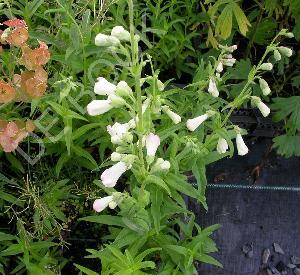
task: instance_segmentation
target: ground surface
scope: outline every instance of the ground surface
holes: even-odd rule
[[[300,192],[292,191],[277,191],[271,190],[212,188],[207,189],[207,199],[209,210],[205,215],[201,207],[190,201],[189,207],[195,211],[199,223],[205,226],[218,223],[222,225],[221,229],[215,233],[214,238],[220,250],[214,256],[224,264],[223,270],[206,265],[202,265],[199,270],[200,275],[245,275],[268,274],[265,268],[265,273],[260,271],[263,251],[269,247],[271,254],[267,267],[277,267],[282,270],[286,269],[288,273],[268,273],[272,274],[295,274],[295,269],[282,268],[291,262],[290,256],[300,256]],[[234,184],[244,186],[254,185],[263,186],[300,187],[300,158],[286,159],[276,156],[273,152],[269,153],[269,140],[258,141],[252,143],[250,154],[246,157],[236,157],[230,160],[221,161],[208,168],[208,181],[217,184]],[[253,255],[246,257],[242,250],[243,246],[253,246]],[[273,243],[279,244],[284,251],[284,255],[274,252]]]

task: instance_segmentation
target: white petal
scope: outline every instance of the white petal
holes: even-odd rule
[[[216,70],[219,74],[220,73],[223,71],[223,65],[221,61],[220,61],[217,66]]]
[[[99,115],[105,113],[111,109],[113,108],[110,100],[92,100],[87,106],[87,111],[89,115],[94,116]]]
[[[152,133],[150,133],[146,138],[145,144],[146,143],[147,156],[155,156],[157,150],[160,144],[160,140],[159,136]]]
[[[271,89],[270,89],[268,84],[265,80],[261,78],[259,81],[260,87],[262,91],[263,95],[267,96],[268,95],[271,93]]]
[[[110,95],[115,94],[116,89],[116,85],[113,84],[108,81],[104,78],[103,77],[99,77],[96,82],[94,88],[94,92],[99,95]]]
[[[192,119],[188,119],[186,124],[187,128],[191,131],[195,131],[204,121],[208,119],[208,114],[203,114],[205,115],[202,115]]]
[[[126,30],[125,30],[123,26],[116,26],[112,29],[111,33],[111,36],[118,38],[121,41],[130,41],[130,33]]]
[[[208,91],[213,97],[217,97],[219,96],[219,92],[217,88],[215,80],[212,78],[210,78],[209,84]]]
[[[101,199],[96,199],[93,204],[93,208],[96,212],[100,212],[104,210],[113,200],[113,196],[106,196],[108,197],[99,198]]]
[[[107,126],[107,130],[111,137],[111,142],[114,144],[118,144],[122,143],[125,136],[130,128],[129,124],[127,123],[122,124],[117,122],[115,124],[111,126],[109,125]]]
[[[223,154],[226,153],[227,149],[228,151],[228,147],[229,147],[227,142],[226,139],[222,138],[219,138],[217,146],[217,150],[219,154]]]
[[[177,124],[181,122],[181,117],[179,115],[172,111],[170,109],[168,106],[163,106],[162,109],[169,117],[173,122],[175,124]]]
[[[120,81],[117,85],[116,89],[116,93],[117,95],[122,97],[123,96],[128,96],[132,94],[132,90],[129,86],[125,81]]]
[[[238,155],[242,155],[240,156],[246,155],[249,151],[249,150],[245,143],[244,142],[243,138],[242,138],[241,134],[237,134],[236,139],[237,149],[238,151]]]
[[[109,41],[109,36],[101,33],[100,33],[96,35],[95,40],[95,45],[98,46],[102,46],[104,47],[111,46],[111,43]]]
[[[125,163],[121,161],[111,167],[107,169],[102,173],[101,178],[102,181],[104,186],[109,187],[111,188],[115,186],[118,180],[121,176],[127,169],[127,167]]]
[[[270,113],[270,109],[266,104],[261,101],[257,104],[257,106],[264,117],[267,117]]]

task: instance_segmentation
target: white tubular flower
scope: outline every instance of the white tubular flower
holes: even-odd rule
[[[107,130],[111,137],[111,142],[114,144],[122,144],[126,139],[127,134],[129,134],[128,131],[130,128],[128,124],[128,123],[121,124],[121,123],[116,122],[113,126],[108,125],[107,128]]]
[[[276,61],[280,61],[281,60],[281,56],[280,52],[276,49],[275,51],[274,49],[274,58]]]
[[[121,41],[130,41],[130,33],[126,30],[125,30],[123,26],[116,26],[112,29],[111,34],[111,36],[115,37]]]
[[[227,142],[226,139],[222,138],[219,138],[217,146],[217,151],[219,154],[223,154],[227,152],[225,151],[227,151],[229,147]]]
[[[287,57],[288,57],[292,56],[293,52],[293,50],[287,47],[281,46],[282,47],[278,47],[279,52],[283,55]]]
[[[166,88],[165,87],[162,81],[158,80],[157,81],[158,90],[160,91],[162,91]]]
[[[126,97],[132,94],[132,90],[129,86],[125,81],[121,81],[117,84],[116,89],[116,93],[117,95],[122,97]]]
[[[226,66],[232,67],[236,62],[236,59],[234,58],[230,58],[226,59],[223,59],[223,64]]]
[[[208,91],[213,97],[217,97],[219,96],[219,92],[217,88],[215,80],[212,78],[210,78],[209,83]]]
[[[271,89],[270,89],[268,84],[264,79],[260,78],[259,80],[259,84],[262,91],[263,95],[267,96],[268,95],[271,93]]]
[[[145,143],[147,152],[147,156],[154,157],[158,148],[160,144],[160,140],[159,136],[152,133],[150,133],[150,134],[146,136]]]
[[[236,136],[236,142],[238,153],[238,155],[242,156],[246,155],[249,151],[249,150],[245,143],[244,142],[244,141],[240,133],[239,132]]]
[[[168,106],[162,106],[162,110],[166,113],[173,122],[175,124],[177,124],[181,122],[181,117],[179,115],[172,111],[170,109]]]
[[[87,111],[89,115],[94,116],[100,115],[105,113],[109,111],[109,110],[113,108],[113,107],[110,100],[92,100],[87,106]]]
[[[216,70],[219,74],[220,73],[223,71],[223,63],[220,61],[217,66]]]
[[[122,174],[126,172],[128,168],[126,164],[124,162],[120,161],[119,162],[104,171],[101,175],[101,180],[104,186],[110,188],[114,187],[119,179],[122,175]]]
[[[264,63],[258,68],[265,71],[269,71],[273,69],[273,64],[271,63]]]
[[[93,208],[97,213],[101,212],[106,208],[113,202],[113,196],[108,196],[98,199],[96,199],[93,204]]]
[[[198,117],[192,119],[188,119],[186,124],[187,128],[191,131],[195,131],[203,122],[209,118],[209,116],[206,112],[206,114],[198,116]]]
[[[257,107],[265,118],[266,117],[270,114],[270,109],[266,104],[262,102],[260,98],[255,96],[252,96],[251,98],[255,106],[257,106]]]
[[[97,82],[95,84],[94,88],[94,92],[99,95],[111,95],[115,94],[116,89],[116,85],[113,84],[108,81],[104,78],[103,77],[99,77],[98,79],[97,77]]]

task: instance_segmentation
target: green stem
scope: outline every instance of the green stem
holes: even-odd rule
[[[138,50],[138,42],[135,38],[134,18],[133,11],[134,11],[133,4],[133,0],[128,0],[129,11],[130,31],[131,43],[131,47],[132,65],[131,63],[132,70],[132,74],[135,81],[136,100],[137,112],[138,121],[137,124],[137,130],[139,139],[138,144],[138,152],[140,161],[142,165],[142,169],[144,175],[145,173],[145,165],[143,153],[143,147],[142,143],[143,133],[143,125],[142,102],[142,93],[140,85],[141,73],[141,68],[139,63]]]
[[[264,12],[263,6],[260,5],[260,12],[257,18],[257,20],[254,26],[254,28],[251,34],[248,45],[247,46],[245,53],[245,58],[247,58],[249,54],[253,44],[255,35],[257,31],[258,26],[261,21],[263,14],[263,10]]]

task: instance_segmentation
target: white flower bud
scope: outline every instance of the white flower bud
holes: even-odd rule
[[[281,60],[281,56],[280,52],[276,49],[275,51],[274,49],[274,58],[276,61],[280,61]]]
[[[94,92],[99,95],[110,95],[115,94],[116,89],[116,85],[113,84],[108,81],[104,78],[103,77],[99,77],[98,79],[97,77],[97,81],[94,86]]]
[[[122,175],[122,174],[126,172],[128,168],[126,164],[124,162],[120,161],[119,162],[104,171],[101,175],[101,180],[104,186],[107,187],[111,188],[115,186],[117,182]]]
[[[92,100],[87,106],[87,110],[88,114],[92,116],[96,116],[107,112],[111,109],[113,108],[113,107],[110,100]]]
[[[146,136],[145,141],[146,148],[147,152],[147,156],[154,157],[158,148],[160,144],[160,140],[159,136],[152,133],[150,133],[150,134]]]
[[[143,102],[142,107],[142,113],[143,115],[149,106],[151,102],[151,100],[152,99],[148,98]]]
[[[166,88],[165,87],[162,81],[158,80],[157,81],[158,90],[160,91],[162,91]]]
[[[134,119],[130,119],[132,120],[128,121],[128,124],[129,128],[134,129],[136,127],[136,123]]]
[[[108,100],[112,101],[111,102],[111,105],[114,107],[120,107],[124,105],[125,105],[126,101],[123,98],[113,94],[108,96]]]
[[[217,151],[219,154],[223,154],[227,152],[225,151],[227,151],[229,147],[227,142],[226,139],[222,138],[219,138],[217,146]]]
[[[114,201],[113,201],[108,204],[108,205],[110,209],[114,209],[119,205]]]
[[[154,172],[161,171],[165,171],[169,170],[171,166],[169,161],[165,161],[164,159],[160,158],[159,157],[153,166],[151,171]]]
[[[109,42],[112,48],[113,49],[115,48],[113,47],[119,46],[120,42],[121,41],[117,38],[113,36],[109,36],[108,38],[108,42]]]
[[[278,47],[279,52],[283,55],[287,57],[288,57],[292,56],[293,52],[293,50],[287,47],[280,46],[282,47]]]
[[[110,36],[100,33],[96,35],[95,40],[95,45],[97,46],[101,46],[106,47],[111,46],[111,45],[108,38]]]
[[[195,131],[203,122],[209,118],[209,116],[206,112],[206,114],[198,116],[198,117],[192,119],[188,119],[186,124],[187,128],[191,131]]]
[[[227,46],[219,45],[219,48],[222,49],[226,50],[228,52],[232,52],[236,50],[237,49],[237,45]]]
[[[208,91],[213,97],[217,97],[219,96],[219,92],[217,88],[215,80],[212,78],[210,78],[209,83]]]
[[[168,106],[163,106],[162,109],[169,117],[174,123],[175,124],[177,124],[181,122],[181,117],[179,115],[172,111],[170,109]]]
[[[271,93],[271,89],[270,89],[268,84],[264,79],[260,78],[259,80],[259,84],[262,91],[263,95],[267,96],[268,95]]]
[[[244,141],[240,133],[239,132],[236,136],[236,142],[238,153],[238,155],[242,156],[245,155],[249,152],[249,150],[245,143],[244,142]]]
[[[93,208],[97,213],[98,211],[98,213],[103,211],[103,210],[109,206],[109,204],[113,202],[113,196],[108,196],[98,199],[96,199],[93,204]]]
[[[288,32],[284,35],[289,38],[293,38],[294,36],[295,35],[291,32]]]
[[[232,52],[236,50],[237,49],[237,45],[233,45],[228,48],[230,52]]]
[[[270,114],[270,110],[268,106],[262,102],[260,98],[256,96],[252,96],[251,98],[254,105],[257,106],[260,111],[264,117],[266,117]]]
[[[235,64],[236,60],[235,58],[227,58],[229,59],[224,59],[222,60],[224,65],[227,66],[231,67]]]
[[[123,26],[116,26],[112,29],[111,34],[111,36],[115,37],[121,41],[130,41],[130,33],[126,30],[125,30]]]
[[[217,66],[216,70],[219,74],[220,73],[223,71],[223,63],[220,61]]]
[[[273,64],[271,63],[263,63],[259,68],[259,69],[267,71],[269,71],[273,69]]]
[[[117,84],[116,91],[116,95],[123,97],[126,97],[132,94],[132,90],[129,86],[125,81],[121,81]]]
[[[115,152],[114,151],[111,155],[111,160],[115,162],[117,162],[121,160],[122,158],[122,154]]]

